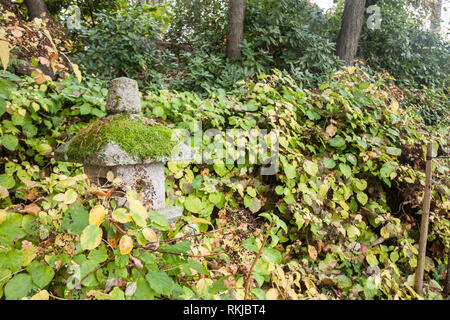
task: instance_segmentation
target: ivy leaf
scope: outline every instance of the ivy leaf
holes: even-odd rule
[[[337,135],[330,141],[330,145],[336,148],[344,148],[346,144],[345,140],[341,136]]]
[[[14,178],[10,175],[5,174],[1,174],[0,177],[0,186],[1,186],[7,189],[11,189],[15,186],[15,182]]]
[[[368,199],[368,197],[366,193],[362,192],[358,192],[356,196],[358,201],[363,205],[365,205],[367,203]]]
[[[341,163],[340,165],[339,163],[339,168],[341,172],[345,177],[345,178],[349,178],[351,176],[352,172],[352,170],[350,166],[346,164]]]
[[[356,226],[352,225],[350,225],[347,230],[346,229],[348,239],[352,242],[357,240],[357,239],[360,235],[360,231]]]
[[[398,148],[394,147],[387,147],[386,150],[387,153],[391,155],[398,156],[400,156],[402,152],[402,150]]]
[[[324,158],[323,161],[324,166],[328,169],[330,169],[334,168],[336,164],[334,160],[331,158]]]
[[[18,138],[15,136],[7,134],[4,134],[0,139],[0,143],[7,149],[11,151],[15,151],[17,149],[18,143]]]
[[[307,160],[303,163],[303,166],[305,170],[308,174],[312,176],[316,176],[318,169],[318,168],[317,164],[311,161]]]
[[[261,203],[260,199],[256,198],[252,198],[252,201],[249,207],[248,207],[251,212],[254,213],[258,212],[261,208]]]
[[[83,250],[92,250],[96,248],[96,247],[100,245],[102,237],[102,230],[96,225],[92,224],[88,226],[83,230],[80,240],[81,244]]]
[[[185,208],[190,212],[195,213],[200,213],[201,207],[201,200],[197,197],[195,195],[191,194],[186,199],[184,203]]]
[[[50,283],[53,278],[55,274],[54,270],[51,267],[47,266],[40,265],[33,269],[31,276],[34,283],[41,289],[45,287]]]
[[[5,297],[8,300],[18,300],[26,297],[33,287],[32,280],[30,275],[24,273],[20,273],[13,277],[6,285],[4,289]]]
[[[295,178],[297,173],[295,167],[293,165],[286,163],[283,164],[283,169],[287,178],[289,179],[293,179]]]

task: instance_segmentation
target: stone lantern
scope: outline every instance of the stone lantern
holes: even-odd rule
[[[82,163],[86,174],[90,176],[92,182],[106,181],[108,172],[112,172],[115,178],[120,178],[123,184],[143,193],[143,203],[165,216],[169,223],[177,220],[182,214],[181,208],[173,206],[165,207],[164,164],[168,161],[193,160],[193,150],[186,145],[172,140],[172,130],[157,121],[140,116],[141,105],[137,82],[131,79],[123,77],[112,80],[109,89],[106,108],[108,113],[107,118],[99,119],[80,131],[68,142],[55,151],[56,160],[61,161]],[[125,197],[117,198],[119,205],[124,205],[126,201]]]

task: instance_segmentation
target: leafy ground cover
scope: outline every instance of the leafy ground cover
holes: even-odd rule
[[[435,156],[448,151],[448,128],[429,128],[404,109],[402,97],[386,74],[367,74],[364,69],[349,67],[315,89],[303,89],[279,72],[241,83],[235,94],[227,95],[222,90],[212,91],[206,97],[190,92],[155,90],[143,92],[143,116],[166,121],[170,127],[186,129],[193,133],[195,121],[201,121],[204,129],[263,129],[279,131],[280,161],[278,174],[271,176],[259,176],[259,166],[244,164],[219,164],[167,163],[166,203],[184,208],[183,219],[172,225],[139,201],[139,194],[120,187],[120,179],[110,175],[103,186],[97,186],[85,175],[79,165],[55,161],[51,156],[54,149],[91,121],[105,116],[105,84],[94,78],[80,84],[74,78],[38,84],[30,77],[20,78],[4,72],[0,81],[1,153],[0,196],[0,297],[7,299],[218,299],[442,299],[447,251],[450,245],[448,162],[436,160],[435,165],[425,278],[425,295],[420,297],[413,289],[423,188],[425,178],[423,155],[425,141],[433,141]],[[110,195],[122,191],[129,203],[129,209],[120,207]],[[197,224],[200,234],[192,233],[190,224]],[[202,146],[207,147],[211,142],[204,138]]]

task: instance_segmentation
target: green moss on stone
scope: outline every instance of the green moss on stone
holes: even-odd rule
[[[114,117],[105,119],[100,119],[80,131],[74,138],[68,147],[67,155],[71,158],[82,161],[93,156],[98,152],[109,142],[114,142],[129,155],[140,161],[150,158],[157,159],[170,156],[172,150],[175,144],[171,139],[172,133],[172,129],[159,125],[150,125],[144,120],[140,118],[133,119],[128,115],[118,115]]]

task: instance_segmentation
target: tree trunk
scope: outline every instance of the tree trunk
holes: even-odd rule
[[[228,28],[227,33],[227,56],[229,60],[233,59],[241,57],[241,50],[240,46],[242,42],[243,38],[244,28],[245,10],[246,0],[230,0],[229,3]]]
[[[344,60],[347,65],[351,65],[355,57],[357,51],[359,39],[362,28],[366,0],[346,0],[342,20],[341,28],[337,45],[337,54],[340,59]]]
[[[440,31],[440,22],[442,10],[442,0],[437,0],[436,2],[436,6],[432,9],[431,22],[431,26],[430,26],[432,31],[435,32],[439,33]]]
[[[26,0],[24,1],[28,9],[30,19],[46,17],[50,16],[48,9],[44,0]]]

